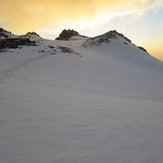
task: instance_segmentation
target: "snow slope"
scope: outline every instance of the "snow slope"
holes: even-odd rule
[[[89,40],[74,37],[68,41],[54,41],[42,40],[36,44],[39,46],[24,46],[20,49],[9,49],[5,52],[0,53],[0,157],[1,163],[88,163],[161,163],[163,159],[163,90],[163,63],[154,58],[134,45],[123,37],[116,35],[116,38],[109,38],[109,41],[97,43]]]

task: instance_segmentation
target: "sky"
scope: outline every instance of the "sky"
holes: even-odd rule
[[[55,39],[63,29],[72,29],[77,30],[80,34],[92,37],[106,32],[112,30],[116,30],[123,34],[131,40],[136,45],[144,47],[150,54],[159,59],[163,61],[163,0],[95,0],[0,0],[0,27],[19,35],[24,34],[28,32],[37,32],[41,36],[48,39]]]

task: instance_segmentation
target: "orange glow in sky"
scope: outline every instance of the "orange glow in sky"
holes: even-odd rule
[[[1,27],[15,34],[23,34],[34,31],[41,35],[42,37],[51,39],[55,39],[63,29],[72,28],[76,30],[80,33],[84,35],[91,36],[95,36],[106,32],[114,29],[123,34],[130,39],[137,45],[142,46],[152,55],[158,58],[163,61],[163,20],[162,22],[163,14],[163,0],[105,0],[0,0],[0,27]]]

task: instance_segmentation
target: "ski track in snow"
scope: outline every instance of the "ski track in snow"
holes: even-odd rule
[[[99,91],[90,89],[86,89],[78,87],[58,84],[59,83],[53,83],[44,81],[40,81],[32,79],[30,79],[26,77],[21,77],[17,75],[14,75],[14,79],[15,78],[31,82],[36,83],[42,84],[44,85],[48,85],[53,87],[64,88],[68,89],[81,91],[84,92],[88,92],[98,94],[109,96],[116,97],[120,97],[125,99],[127,98],[131,99],[146,100],[155,100],[162,101],[162,98],[156,98],[148,96],[130,96],[120,95],[109,92],[110,93],[103,91]]]
[[[24,61],[24,62],[21,63],[16,65],[15,66],[3,71],[4,72],[0,72],[0,82],[4,81],[5,79],[11,77],[13,73],[22,68],[26,66],[32,62],[37,60],[42,59],[48,56],[49,55],[46,54],[42,55],[35,57],[32,58]]]

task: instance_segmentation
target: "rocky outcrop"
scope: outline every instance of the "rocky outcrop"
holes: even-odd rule
[[[37,34],[33,32],[34,33],[27,33],[26,35],[20,36],[15,35],[10,32],[7,31],[2,28],[0,28],[0,52],[5,51],[7,50],[5,49],[10,49],[21,48],[23,46],[36,46],[36,41],[35,41],[29,38],[31,37],[28,36],[36,36],[36,34],[38,38],[40,36],[38,35]]]
[[[19,47],[27,45],[25,46],[36,46],[36,45],[35,41],[32,41],[28,39],[14,38],[7,38],[5,39],[1,39],[0,42],[0,51],[4,51],[6,49],[10,48],[14,49]]]
[[[131,41],[122,34],[118,33],[117,31],[113,30],[114,31],[110,31],[104,34],[91,38],[87,39],[87,40],[83,45],[83,46],[87,46],[100,45],[102,43],[108,43],[112,40],[110,39],[118,39],[116,38],[120,37],[124,39],[128,42],[131,43]]]
[[[7,31],[2,28],[0,28],[0,39],[13,38],[17,37],[15,36],[17,35],[12,34],[12,33]]]
[[[68,40],[72,37],[75,36],[79,36],[79,33],[76,31],[68,29],[70,30],[68,30],[64,29],[59,36],[59,37],[56,38],[56,40]]]

